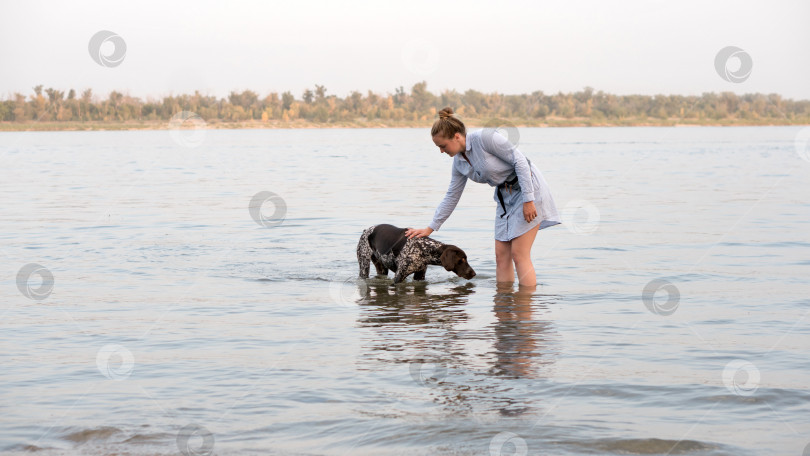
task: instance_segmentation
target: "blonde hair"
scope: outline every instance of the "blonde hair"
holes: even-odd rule
[[[452,115],[455,113],[451,107],[446,107],[438,113],[438,118],[434,123],[431,130],[431,137],[439,135],[447,139],[452,139],[456,133],[460,133],[462,135],[466,135],[466,128],[462,121]]]

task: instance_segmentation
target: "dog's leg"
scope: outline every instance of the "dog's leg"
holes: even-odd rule
[[[403,264],[404,261],[397,261],[397,271],[395,275],[394,282],[396,284],[404,281],[410,274],[414,273],[415,269],[413,264]]]
[[[413,279],[422,281],[425,280],[426,272],[427,268],[422,268],[424,269],[417,270],[414,274]]]
[[[378,275],[387,276],[388,272],[388,270],[383,264],[381,260],[376,257],[376,255],[372,254],[371,259],[371,260],[375,266]]]
[[[408,275],[403,274],[404,270],[405,269],[400,269],[395,275],[393,284],[397,284],[403,282],[407,276]]]
[[[359,277],[364,279],[369,277],[370,264],[372,253],[368,240],[368,229],[361,236],[357,246],[357,257],[359,268]]]

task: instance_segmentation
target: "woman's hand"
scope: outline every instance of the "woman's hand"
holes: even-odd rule
[[[533,200],[528,202],[524,202],[523,207],[523,212],[525,220],[529,223],[537,217],[537,212],[536,207]]]
[[[409,240],[414,237],[419,238],[429,236],[433,231],[433,229],[429,227],[422,229],[418,229],[408,228],[405,233],[405,234]]]

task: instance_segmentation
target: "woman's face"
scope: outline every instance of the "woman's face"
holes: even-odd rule
[[[437,135],[432,138],[435,145],[439,148],[441,153],[446,153],[451,157],[452,157],[459,153],[464,151],[466,147],[466,138],[459,133],[455,133],[453,137],[449,139],[441,135]]]

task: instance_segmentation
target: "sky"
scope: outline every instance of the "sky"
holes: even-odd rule
[[[15,92],[31,95],[35,85],[79,92],[88,88],[104,96],[114,89],[144,99],[195,92],[224,98],[232,91],[252,90],[260,95],[290,91],[299,99],[305,89],[323,85],[329,93],[343,97],[354,91],[388,94],[426,80],[428,90],[436,94],[448,89],[505,94],[575,92],[587,87],[613,94],[664,94],[699,95],[705,92],[776,93],[791,99],[810,99],[810,0],[732,1],[721,0],[531,1],[308,1],[68,1],[0,0],[0,99],[10,99]],[[719,67],[715,63],[718,53],[732,45],[739,50]],[[91,56],[91,38],[103,30],[119,37],[100,41]],[[723,77],[744,69],[746,55],[752,67],[742,78]],[[106,63],[102,58],[123,51],[115,43],[125,43],[121,60]]]

